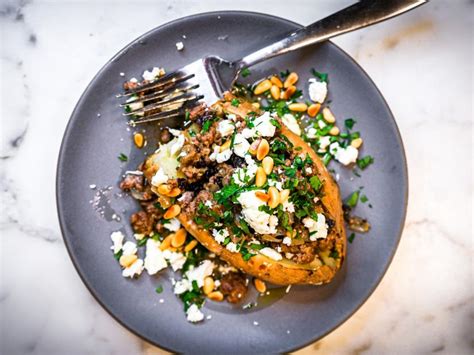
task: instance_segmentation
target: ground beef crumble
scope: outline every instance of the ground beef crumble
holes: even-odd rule
[[[248,289],[247,285],[247,281],[245,275],[239,272],[229,272],[222,277],[220,281],[221,281],[220,290],[224,295],[229,303],[237,303],[242,300],[245,296]]]

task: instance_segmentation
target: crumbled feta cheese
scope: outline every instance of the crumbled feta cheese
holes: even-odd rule
[[[212,319],[212,315],[207,315],[206,318],[208,320]]]
[[[275,180],[271,179],[268,180],[268,185],[271,186],[272,186],[276,187],[279,191],[283,190],[282,182],[280,181]]]
[[[179,295],[188,291],[191,291],[192,289],[192,284],[187,279],[183,279],[178,281],[177,281],[174,286],[174,293],[177,295]]]
[[[288,113],[283,115],[282,120],[286,127],[299,136],[301,135],[301,129],[295,117],[290,113]]]
[[[88,186],[90,187],[89,188],[93,190],[96,189],[97,185],[96,184],[92,184]]]
[[[348,145],[346,148],[340,147],[339,142],[335,142],[330,145],[330,152],[334,155],[335,159],[344,165],[348,165],[357,161],[358,154],[358,150],[352,146]]]
[[[330,137],[328,136],[323,136],[319,138],[318,142],[319,146],[319,150],[325,152],[327,148],[331,143],[330,141]]]
[[[233,181],[240,186],[244,186],[245,184],[249,182],[255,177],[258,166],[253,158],[248,154],[246,154],[244,158],[247,164],[247,168],[237,168],[234,172],[232,176]]]
[[[261,206],[266,204],[255,195],[256,191],[264,192],[263,190],[252,190],[241,193],[237,200],[243,206],[242,213],[244,218],[255,231],[256,233],[263,234],[276,234],[276,227],[278,224],[278,219],[276,216],[270,215],[258,209]]]
[[[271,117],[269,112],[265,112],[264,114],[258,117],[254,120],[254,127],[259,136],[266,137],[273,137],[275,133],[276,129],[276,128],[271,122],[272,117]]]
[[[221,284],[221,281],[219,280],[215,280],[214,283],[215,288],[219,288]]]
[[[313,172],[312,168],[310,167],[306,167],[305,169],[305,173],[308,174],[312,174]]]
[[[227,114],[226,117],[230,120],[235,121],[237,118],[238,117],[234,114]]]
[[[260,324],[256,321],[255,321],[252,323],[256,326],[257,326]]]
[[[207,200],[204,204],[206,207],[211,208],[212,208],[213,205],[211,200]]]
[[[234,242],[230,242],[226,245],[226,249],[233,253],[237,253],[238,251],[237,244],[233,243]]]
[[[154,81],[157,77],[162,76],[164,73],[164,69],[156,67],[155,67],[151,70],[153,71],[147,71],[149,70],[144,71],[142,76],[144,80],[150,81]]]
[[[287,200],[283,203],[282,208],[283,206],[283,211],[293,213],[295,212],[295,208],[293,203]]]
[[[160,248],[161,243],[150,238],[147,240],[146,247],[146,254],[144,262],[144,266],[147,271],[149,275],[154,275],[159,271],[167,267],[167,263],[162,251]]]
[[[192,283],[192,281],[196,281],[199,288],[203,286],[205,277],[212,275],[213,270],[214,266],[215,266],[213,262],[209,260],[205,260],[201,262],[201,263],[198,267],[191,269],[190,270],[186,272],[187,279]]]
[[[319,128],[322,129],[326,127],[327,126],[325,122],[323,120],[319,120],[317,123]]]
[[[250,143],[248,141],[242,134],[238,133],[235,136],[234,141],[233,150],[236,155],[243,158],[247,153],[250,147]]]
[[[187,319],[188,321],[193,323],[202,321],[204,318],[204,314],[201,312],[196,304],[192,304],[188,309],[186,313],[187,315]]]
[[[134,77],[130,79],[129,82],[134,83],[138,83],[138,79],[137,79]]]
[[[160,167],[153,177],[152,176],[151,184],[155,186],[158,186],[167,182],[169,178],[168,177],[165,173],[163,169],[163,168]]]
[[[163,256],[169,263],[174,271],[181,270],[184,265],[186,261],[186,257],[183,253],[177,252],[173,252],[169,250],[165,250],[164,252],[163,250]]]
[[[141,233],[135,233],[134,236],[134,238],[138,241],[142,240],[145,236],[145,234]]]
[[[122,271],[122,276],[124,277],[128,277],[133,278],[136,274],[137,276],[141,274],[143,270],[143,260],[141,259],[137,259],[136,261]]]
[[[256,133],[255,128],[244,128],[241,133],[244,138],[249,139],[247,138],[252,138],[256,136]]]
[[[179,136],[174,138],[170,143],[171,143],[170,152],[171,156],[176,156],[181,150],[184,145],[185,141],[185,139],[184,134],[180,134]]]
[[[133,255],[137,253],[137,247],[135,243],[130,241],[128,241],[123,245],[122,250],[122,255]]]
[[[218,124],[217,130],[221,135],[223,137],[230,136],[234,132],[235,128],[234,124],[229,120],[221,120]]]
[[[286,254],[285,252],[285,256],[287,259],[291,259],[294,255],[293,253],[287,252]]]
[[[112,249],[114,254],[117,254],[121,249],[122,251],[124,237],[123,233],[120,231],[116,231],[112,233],[111,233],[110,237],[113,243],[113,246],[110,248]]]
[[[328,227],[326,223],[326,219],[324,215],[318,212],[317,217],[317,221],[309,217],[304,218],[303,221],[304,226],[307,228],[310,233],[310,239],[311,241],[315,241],[318,239],[323,239],[327,237]]]
[[[229,149],[224,150],[226,151],[220,152],[220,147],[215,145],[213,153],[209,156],[209,158],[211,161],[215,161],[218,163],[222,163],[230,159],[230,158],[232,154],[232,151]]]
[[[184,48],[184,46],[183,42],[179,41],[181,42],[176,42],[176,47],[178,51],[182,51]]]
[[[323,103],[326,98],[328,90],[327,87],[327,83],[325,82],[319,81],[314,78],[310,78],[312,79],[309,79],[309,88],[308,86],[309,95],[312,101],[320,103]]]
[[[263,255],[266,256],[271,259],[278,261],[282,259],[282,255],[279,253],[274,249],[269,247],[264,247],[266,248],[262,248],[259,252]]]
[[[218,230],[214,229],[212,230],[212,234],[215,240],[220,244],[224,242],[225,238],[229,236],[229,232],[225,229]]]
[[[179,230],[181,226],[181,224],[177,218],[173,218],[173,219],[168,220],[168,223],[163,224],[164,228],[170,231],[175,232]]]
[[[292,239],[289,237],[285,237],[282,242],[284,244],[288,246],[290,246],[292,243]]]

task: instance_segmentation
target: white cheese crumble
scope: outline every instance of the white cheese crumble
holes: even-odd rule
[[[221,120],[218,124],[217,130],[221,135],[223,137],[230,136],[234,132],[235,128],[234,124],[229,120]]]
[[[243,158],[247,153],[250,147],[250,143],[248,141],[242,134],[238,133],[235,136],[233,150],[236,155]]]
[[[318,142],[319,146],[319,150],[325,152],[327,148],[331,143],[330,141],[330,137],[328,136],[323,136],[319,138]]]
[[[291,213],[293,213],[295,212],[295,208],[293,203],[288,201],[285,201],[282,206],[283,207],[283,211]]]
[[[175,232],[179,230],[181,226],[181,224],[177,218],[175,218],[168,220],[168,222],[163,225],[165,229],[169,230],[170,231]]]
[[[276,187],[279,191],[283,190],[282,182],[280,181],[275,180],[271,179],[268,180],[268,185],[271,186]]]
[[[168,261],[173,270],[174,271],[181,270],[184,265],[186,261],[186,257],[183,253],[177,252],[173,252],[169,250],[164,250],[163,253],[164,258]]]
[[[136,259],[135,262],[128,267],[123,270],[122,272],[122,276],[124,277],[128,277],[132,278],[136,275],[140,275],[142,273],[143,269],[143,260],[141,259]]]
[[[258,136],[263,137],[273,137],[275,133],[276,128],[271,122],[272,117],[271,117],[269,112],[265,112],[265,113],[258,117],[253,121],[254,127],[252,128],[244,128],[241,133],[246,138],[253,138]]]
[[[226,245],[226,249],[233,253],[237,253],[238,251],[237,244],[233,243],[234,242],[230,242]]]
[[[211,161],[215,161],[218,163],[222,163],[230,159],[230,158],[232,154],[232,151],[229,149],[224,150],[226,151],[220,152],[220,147],[215,145],[213,153],[209,156],[209,158]]]
[[[283,115],[282,120],[286,127],[299,136],[301,135],[301,129],[294,115],[288,113]]]
[[[186,274],[187,279],[192,283],[192,281],[196,281],[198,286],[198,287],[202,287],[204,283],[204,278],[208,276],[212,275],[214,264],[211,260],[205,260],[201,262],[201,264],[197,267],[189,270]]]
[[[271,259],[278,261],[282,259],[283,258],[281,254],[279,253],[274,249],[269,247],[265,247],[260,250],[259,253]]]
[[[176,47],[178,51],[182,51],[184,48],[184,46],[183,42],[179,41],[181,42],[176,42]]]
[[[305,173],[308,174],[312,174],[313,172],[312,168],[310,167],[306,167],[305,169]]]
[[[328,90],[327,87],[327,83],[325,82],[319,81],[314,78],[310,78],[312,79],[309,79],[309,88],[308,86],[309,95],[312,101],[320,103],[323,103],[326,98]]]
[[[313,139],[317,138],[317,129],[316,129],[313,127],[309,127],[308,129],[307,127],[306,134],[309,139]]]
[[[258,209],[261,206],[266,204],[255,195],[256,191],[264,192],[263,190],[252,190],[241,193],[237,200],[243,206],[242,213],[244,218],[255,231],[256,233],[263,234],[276,234],[276,227],[278,224],[278,219],[276,216],[270,215]]]
[[[326,223],[326,219],[324,215],[318,212],[317,217],[317,221],[309,217],[304,218],[303,221],[304,226],[307,228],[310,233],[310,239],[311,241],[315,241],[318,239],[325,239],[327,236],[328,229],[328,225]]]
[[[113,246],[110,248],[112,249],[114,254],[117,254],[121,249],[122,251],[124,237],[123,233],[120,231],[116,231],[112,233],[111,233],[110,237],[113,243]]]
[[[220,244],[224,242],[225,238],[229,236],[229,232],[225,229],[218,230],[214,229],[212,230],[212,234],[215,240]]]
[[[158,186],[167,182],[169,178],[168,177],[165,173],[163,169],[163,168],[160,167],[153,177],[152,176],[151,184],[155,186]]]
[[[285,237],[282,242],[284,244],[288,246],[290,246],[292,243],[292,239],[289,237]]]
[[[128,241],[123,245],[122,250],[122,255],[133,255],[137,253],[137,247],[135,243],[130,241]]]
[[[334,155],[335,159],[344,165],[348,165],[357,161],[358,154],[358,150],[352,146],[349,146],[345,148],[341,147],[340,146],[338,142],[335,142],[330,145],[330,152]]]
[[[138,241],[142,240],[145,236],[145,234],[139,233],[135,233],[134,236],[134,238]]]
[[[317,123],[319,128],[322,129],[326,127],[327,126],[325,122],[321,120],[320,119]]]
[[[187,279],[183,279],[178,281],[174,284],[174,293],[177,295],[179,295],[188,291],[191,291],[192,289],[192,284]]]
[[[153,81],[158,77],[164,75],[164,69],[156,67],[154,67],[151,71],[145,70],[142,75],[143,79],[149,81]]]
[[[240,185],[238,186],[243,186],[247,184],[249,182],[255,177],[258,166],[253,158],[248,154],[246,154],[244,158],[247,164],[247,168],[237,168],[234,172],[232,176],[234,183]]]
[[[145,269],[146,269],[149,275],[154,275],[159,271],[167,267],[167,263],[162,251],[160,248],[161,243],[150,238],[147,240],[146,247],[146,254],[144,262]]]
[[[187,319],[189,322],[193,322],[193,323],[202,321],[204,318],[204,314],[201,312],[196,304],[192,304],[189,308],[186,313],[187,315]]]

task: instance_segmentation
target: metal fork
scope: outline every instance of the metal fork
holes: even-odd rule
[[[187,109],[202,100],[208,104],[212,104],[222,97],[223,93],[231,89],[242,70],[273,57],[290,52],[309,45],[321,42],[336,36],[383,21],[413,9],[427,2],[427,0],[361,0],[361,1],[310,25],[289,34],[280,40],[248,55],[237,61],[229,61],[217,56],[209,56],[199,59],[188,65],[152,82],[127,91],[117,96],[129,98],[121,106],[133,107],[125,114],[134,118],[129,123],[133,125],[155,121],[184,115]]]

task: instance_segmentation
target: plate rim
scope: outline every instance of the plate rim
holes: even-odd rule
[[[282,21],[300,28],[305,27],[298,23],[279,16],[253,11],[231,10],[219,10],[193,14],[181,17],[162,24],[147,31],[129,42],[106,62],[96,73],[82,92],[70,115],[62,137],[56,167],[55,183],[56,205],[57,212],[62,238],[68,254],[79,277],[90,293],[102,308],[119,324],[136,336],[163,350],[173,353],[175,350],[158,343],[134,329],[112,312],[96,293],[94,287],[87,282],[67,237],[66,222],[62,213],[62,196],[60,180],[63,170],[65,155],[65,148],[72,132],[72,124],[77,111],[84,99],[86,93],[96,82],[101,73],[115,60],[125,53],[133,44],[138,42],[145,37],[168,26],[202,17],[229,15],[260,16]],[[406,221],[409,192],[409,180],[407,160],[404,146],[400,131],[392,111],[381,91],[363,67],[350,55],[331,40],[326,40],[334,49],[339,51],[356,67],[362,72],[379,95],[390,116],[390,122],[394,129],[395,137],[400,148],[403,163],[402,167],[404,178],[403,184],[404,188],[403,194],[404,204],[396,242],[387,260],[385,268],[381,272],[380,277],[369,290],[365,298],[337,324],[329,328],[319,336],[314,337],[305,343],[287,350],[286,352],[296,351],[322,339],[345,323],[367,302],[384,278],[392,262],[400,244]]]

